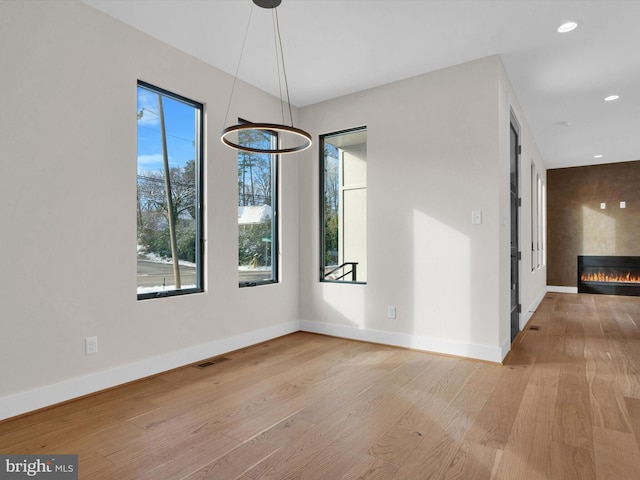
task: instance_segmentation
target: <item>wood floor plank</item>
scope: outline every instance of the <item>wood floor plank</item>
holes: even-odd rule
[[[108,460],[98,453],[92,452],[88,452],[78,456],[78,475],[80,479],[89,478],[97,480],[108,480],[112,478],[111,473],[116,467]]]
[[[341,478],[341,480],[387,480],[392,478],[395,474],[398,468],[398,466],[367,455],[363,453],[352,466]]]
[[[631,431],[625,411],[624,403],[623,386],[617,382],[615,367],[609,349],[597,356],[593,353],[593,347],[589,347],[592,352],[586,362],[586,373],[589,384],[589,390],[593,422],[594,426],[627,433]]]
[[[423,444],[424,438],[440,428],[439,423],[455,396],[473,375],[479,365],[468,364],[456,364],[444,357],[436,359],[440,367],[426,372],[421,380],[427,389],[424,395],[418,397],[415,402],[400,417],[398,421],[394,424],[369,448],[368,453],[382,460],[398,465],[402,465],[415,449]],[[446,364],[451,366],[444,378],[440,373]]]
[[[446,471],[444,477],[445,480],[490,480],[493,472],[499,450],[489,446],[476,444],[468,441],[464,441],[456,453],[452,461]]]
[[[358,456],[366,451],[371,444],[371,439],[382,435],[412,403],[424,385],[418,374],[423,373],[426,362],[408,362],[404,361],[388,372],[388,378],[386,382],[375,385],[359,394],[348,405],[346,413],[334,419],[340,427],[338,433],[334,429],[330,435],[324,435],[325,447],[314,455],[296,456],[295,460],[298,464],[298,473],[321,468],[316,465],[324,463],[326,456],[337,449],[343,451],[352,453]],[[402,358],[412,354],[407,351],[397,352]],[[287,458],[289,465],[293,465],[293,457]]]
[[[547,464],[547,477],[559,476],[564,480],[595,480],[596,476],[591,415],[591,407],[586,374],[586,366],[582,364],[566,364],[561,367],[558,392],[556,402],[552,434],[549,446],[549,460]]]
[[[498,385],[492,392],[468,437],[469,441],[477,444],[490,446],[503,451],[508,439],[526,388],[532,373],[532,368],[528,366],[516,367],[507,366],[503,371]]]
[[[589,389],[585,364],[565,364],[560,367],[560,371],[555,409],[554,426],[554,438],[560,443],[593,451],[592,423],[591,412],[592,406],[590,402]]]
[[[279,371],[268,377],[269,381],[264,381],[265,377],[263,373],[261,382],[252,377],[246,380],[243,389],[234,383],[232,388],[223,389],[218,395],[206,395],[207,401],[200,401],[198,406],[193,409],[193,404],[187,401],[185,406],[179,401],[169,407],[166,414],[154,411],[151,423],[148,415],[131,420],[147,429],[171,432],[178,424],[184,429],[203,429],[212,434],[219,433],[229,434],[231,430],[240,430],[244,433],[238,440],[242,441],[252,437],[270,425],[277,423],[295,411],[299,407],[291,407],[289,412],[282,412],[275,418],[268,418],[257,425],[254,421],[257,415],[268,410],[270,405],[274,405],[301,394],[300,386],[308,375],[317,376],[345,358],[339,351],[326,353],[322,362],[311,362],[307,368],[306,362],[301,362],[298,377],[291,378],[289,370]],[[353,345],[355,352],[365,352],[368,347],[364,345]],[[307,360],[318,357],[318,352],[313,352]],[[379,351],[374,353],[376,358],[384,358]],[[390,355],[394,352],[390,350],[385,355]],[[301,359],[296,355],[296,360]]]
[[[525,478],[533,480],[545,480],[547,476],[546,466],[551,441],[558,386],[560,373],[557,365],[540,364],[531,369],[530,379],[524,392],[508,439],[503,446],[503,451],[497,471],[497,478]]]
[[[600,480],[612,480],[631,479],[638,478],[640,470],[640,451],[633,434],[608,429],[600,427],[594,427],[594,441],[596,465],[597,477]]]
[[[250,402],[244,402],[238,406],[239,412],[230,413],[234,418],[233,426],[224,430],[225,434],[242,441],[274,423],[274,418],[285,418],[301,410],[316,398],[321,397],[348,382],[353,372],[337,358],[334,364],[322,366],[316,370],[309,368],[301,375],[287,380],[286,384],[277,387],[271,396],[260,396],[252,401],[259,405],[255,409]],[[393,363],[393,356],[398,354],[392,350],[388,350],[384,356],[379,354],[383,352],[376,352],[376,357],[381,364]]]
[[[384,387],[384,378],[387,374],[380,370],[371,369],[365,374],[359,376],[335,391],[324,396],[292,416],[315,425],[294,442],[292,443],[257,464],[245,474],[255,480],[278,480],[289,471],[298,470],[310,461],[313,456],[330,444],[341,431],[342,425],[346,418],[364,409],[369,400],[364,394]]]
[[[552,479],[558,478],[564,480],[594,480],[598,478],[596,471],[594,452],[593,448],[588,448],[576,447],[560,442],[555,441],[550,445],[548,462],[546,466],[547,470],[547,474],[545,478]]]
[[[436,421],[432,428],[426,432],[417,448],[413,449],[410,456],[403,463],[393,479],[443,478],[455,463],[455,459],[468,433],[477,420],[488,400],[492,394],[486,390],[466,388],[461,388]]]
[[[158,478],[183,478],[201,469],[230,452],[240,445],[237,441],[223,435],[215,435],[205,438],[194,438],[175,445],[171,448],[164,446],[142,452],[136,459],[128,456],[123,459],[117,459],[112,456],[106,458],[115,466],[109,472],[110,478],[138,480],[154,480]]]
[[[202,372],[198,380],[182,386],[169,394],[164,395],[155,401],[161,407],[146,414],[141,415],[133,419],[134,423],[146,428],[150,428],[158,424],[172,419],[187,412],[191,412],[197,416],[198,409],[203,408],[209,410],[213,408],[219,411],[231,409],[237,405],[236,398],[258,397],[266,389],[272,389],[273,385],[261,384],[260,380],[264,378],[265,371],[269,372],[271,378],[286,377],[290,369],[292,362],[297,365],[314,365],[313,360],[318,357],[323,348],[312,344],[306,348],[296,347],[294,355],[283,356],[278,349],[272,347],[275,354],[272,360],[264,360],[262,364],[252,364],[257,368],[251,369],[243,369],[241,374],[236,373],[233,363],[240,360],[229,360]],[[258,390],[260,385],[264,386],[264,390]],[[211,374],[216,375],[211,380]],[[335,361],[339,361],[337,355]],[[216,403],[212,404],[213,398]]]
[[[307,480],[330,479],[340,478],[344,472],[351,470],[358,460],[361,455],[349,450],[345,450],[342,446],[334,445],[330,445],[319,452],[313,457],[311,461],[302,468],[285,474],[279,480]]]
[[[585,342],[584,327],[582,322],[572,321],[568,321],[566,328],[566,336],[564,339],[564,345],[563,352],[566,361],[583,362],[585,357]]]
[[[308,423],[296,420],[287,419],[248,441],[243,443],[226,454],[183,478],[188,479],[209,479],[213,480],[224,479],[234,479],[244,474],[255,464],[272,455],[285,445],[296,440],[300,435],[312,426]]]
[[[344,451],[352,451],[356,454],[362,453],[374,437],[373,431],[382,432],[395,419],[395,412],[402,412],[416,394],[416,388],[423,385],[422,381],[415,379],[426,370],[431,358],[427,357],[416,359],[412,352],[399,351],[385,362],[387,366],[378,370],[379,375],[386,376],[385,381],[369,383],[369,387],[363,389],[362,385],[350,384],[339,390],[342,401],[342,409],[335,411],[317,427],[311,430],[294,445],[284,449],[257,466],[258,472],[249,472],[248,476],[255,478],[282,478],[282,468],[295,469],[300,475],[305,471],[313,468],[314,463],[322,462],[324,457],[322,451],[333,451],[334,446],[341,445]],[[310,418],[304,410],[295,415]],[[386,367],[396,364],[392,369]],[[318,413],[313,416],[318,420]],[[378,421],[369,421],[374,418]]]
[[[632,427],[634,433],[636,438],[636,442],[640,445],[640,399],[632,398],[625,398],[625,403]]]
[[[628,342],[623,352],[620,352],[621,362],[621,374],[623,379],[622,392],[625,397],[640,399],[640,341],[634,338],[634,342]]]

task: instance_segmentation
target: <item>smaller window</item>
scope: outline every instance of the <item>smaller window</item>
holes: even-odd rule
[[[238,169],[238,272],[239,286],[244,287],[278,282],[278,249],[277,206],[277,171],[278,155],[239,151],[237,155]],[[258,148],[278,148],[278,132],[258,130],[243,130],[238,135],[238,143],[243,146]]]
[[[531,165],[531,195],[530,199],[531,211],[531,270],[534,271],[539,267],[539,248],[538,227],[539,213],[538,190],[537,180],[538,178],[535,164],[532,160]]]
[[[540,267],[545,266],[546,262],[546,188],[545,184],[540,175],[538,175],[538,234],[539,256],[538,263]]]
[[[546,189],[541,176],[537,171],[535,165],[532,160],[531,167],[531,270],[534,271],[545,265],[546,261],[545,242],[546,244],[546,218],[545,214],[546,206]]]
[[[321,196],[320,229],[321,233],[320,282],[342,282],[363,283],[367,281],[367,142],[365,126],[320,136],[320,188]]]

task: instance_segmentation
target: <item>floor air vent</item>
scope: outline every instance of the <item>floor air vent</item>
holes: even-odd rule
[[[540,327],[535,325],[533,325],[529,327],[529,330],[540,330]]]
[[[230,360],[230,358],[222,357],[218,358],[217,358],[209,360],[200,364],[196,365],[196,368],[202,369]]]

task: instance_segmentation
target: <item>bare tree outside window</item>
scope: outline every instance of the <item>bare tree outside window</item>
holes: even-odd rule
[[[277,247],[278,243],[277,218],[277,155],[239,151],[237,159],[238,165],[238,270],[240,286],[253,286],[277,281]],[[239,133],[239,144],[261,148],[275,148],[278,140],[277,133],[254,130],[244,130]]]
[[[144,83],[140,82],[138,88],[137,230],[137,291],[139,299],[202,291],[201,258],[201,171],[201,105]]]

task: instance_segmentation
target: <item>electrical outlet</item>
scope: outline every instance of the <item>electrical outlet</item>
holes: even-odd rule
[[[96,354],[98,351],[98,339],[97,335],[92,337],[87,337],[85,340],[85,347],[86,355]]]
[[[390,319],[395,319],[396,317],[396,307],[394,306],[388,306],[387,309],[387,317]]]

